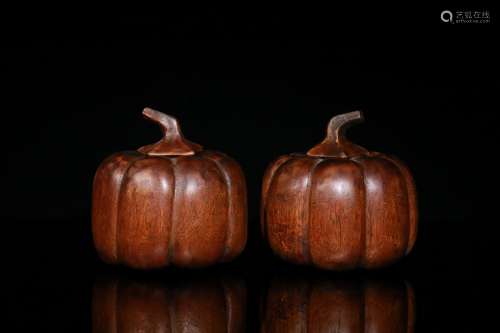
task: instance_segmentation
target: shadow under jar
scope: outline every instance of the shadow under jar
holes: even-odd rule
[[[94,243],[98,253],[105,262],[126,265],[134,268],[149,269],[173,265],[183,267],[200,267],[231,260],[240,254],[246,244],[247,232],[247,215],[245,178],[239,165],[225,154],[219,152],[203,150],[201,146],[185,139],[182,134],[175,118],[146,107],[143,112],[144,116],[159,124],[164,134],[160,142],[140,148],[136,151],[127,151],[114,154],[101,163],[96,172],[93,185],[92,216],[92,227]]]
[[[344,135],[345,129],[353,123],[363,119],[360,111],[334,116],[327,125],[327,138],[304,154],[292,154],[281,156],[269,165],[263,178],[261,212],[261,229],[273,252],[284,260],[299,264],[310,264],[324,269],[339,270],[358,268],[375,268],[390,264],[409,253],[415,243],[417,231],[417,209],[415,185],[408,168],[397,158],[376,152],[371,152],[348,141]]]

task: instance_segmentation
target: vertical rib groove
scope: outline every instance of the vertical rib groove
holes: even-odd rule
[[[363,246],[358,262],[358,266],[363,266],[365,262],[365,258],[367,247],[367,223],[368,211],[367,198],[368,194],[364,168],[361,162],[355,159],[350,160],[359,167],[361,171],[361,175],[363,184],[363,202],[364,212],[363,216],[361,237],[362,237],[361,245]]]
[[[309,235],[310,222],[311,210],[311,197],[314,172],[316,168],[320,163],[324,161],[324,159],[320,159],[315,161],[310,170],[308,178],[308,182],[306,192],[307,193],[305,209],[306,209],[306,215],[304,229],[304,236],[305,241],[303,243],[303,255],[306,261],[306,262],[310,262],[311,258],[310,248],[309,243],[310,242]]]
[[[176,182],[176,160],[174,159],[167,158],[171,163],[173,179],[172,189],[172,199],[171,206],[170,221],[169,240],[168,249],[167,264],[171,263],[174,257],[174,248],[175,218],[175,201],[177,189]]]
[[[289,164],[296,159],[290,156],[288,159],[278,166],[274,172],[270,175],[269,187],[267,192],[271,191],[275,182],[275,175],[279,174],[279,170],[280,172],[284,167],[284,166]],[[264,202],[263,207],[263,211],[264,229],[265,233],[264,237],[266,237],[267,241],[269,245],[269,247],[271,243],[269,237],[269,228],[267,218],[267,199],[268,195],[266,195],[266,199]]]
[[[412,227],[413,229],[412,223],[415,223],[415,227],[417,221],[412,221],[412,208],[410,190],[410,186],[413,184],[409,184],[406,173],[401,164],[397,159],[382,154],[378,154],[379,157],[387,161],[388,161],[396,167],[404,184],[407,200],[408,225],[407,236],[407,241],[405,247],[405,254],[409,254],[408,253],[411,248],[410,246],[411,242],[410,236],[412,233]],[[408,177],[412,177],[409,174]]]
[[[119,193],[117,201],[117,211],[115,225],[114,239],[115,237],[114,246],[114,251],[116,255],[116,259],[118,263],[120,263],[120,259],[118,243],[119,239],[118,238],[119,227],[118,223],[120,220],[120,214],[121,208],[120,210],[124,189],[123,182],[126,178],[128,173],[131,168],[136,162],[145,158],[145,157],[141,156],[134,159],[129,163],[129,164],[125,170],[121,179],[120,178]]]
[[[263,186],[261,196],[260,218],[261,228],[262,235],[264,239],[267,239],[267,228],[266,209],[268,193],[270,189],[272,184],[271,184],[275,174],[280,169],[282,165],[288,162],[292,157],[288,155],[283,155],[285,156],[280,157],[273,162],[268,168],[265,173],[265,177],[264,180],[269,179],[266,187],[264,183],[261,185]],[[277,164],[279,165],[276,168],[275,165]],[[283,158],[283,161],[279,161]]]
[[[173,256],[173,248],[172,243],[173,235],[172,237],[173,223],[173,214],[175,207],[174,209],[175,191],[175,183],[176,181],[175,176],[175,172],[174,161],[170,158],[165,158],[166,161],[167,159],[170,163],[171,170],[172,174],[172,179],[173,181],[171,185],[172,196],[171,201],[171,208],[170,213],[168,218],[170,221],[170,227],[168,231],[168,253],[166,259],[166,265],[169,265]]]
[[[229,239],[228,235],[234,231],[234,225],[235,223],[234,218],[234,214],[232,210],[233,206],[232,189],[232,182],[231,178],[228,174],[224,168],[220,163],[220,162],[208,155],[206,155],[205,158],[213,163],[224,179],[225,181],[227,196],[226,223],[226,231],[224,234],[224,246],[222,254],[219,260],[223,260],[229,250],[228,243],[227,245]]]

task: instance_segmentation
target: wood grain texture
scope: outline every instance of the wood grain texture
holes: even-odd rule
[[[386,265],[405,255],[408,244],[410,211],[408,205],[408,190],[404,179],[397,166],[385,159],[379,157],[362,157],[355,160],[363,167],[366,195],[366,246],[362,266],[367,267],[378,267]]]
[[[373,280],[358,281],[354,280],[346,281],[323,278],[315,278],[311,279],[283,277],[272,281],[262,302],[261,319],[261,333],[288,332],[343,332],[348,333],[373,332],[396,333],[413,333],[415,324],[415,299],[412,287],[404,281],[384,282]]]
[[[365,195],[362,171],[356,164],[340,159],[327,160],[323,159],[312,176],[312,194],[310,201],[309,238],[315,241],[310,242],[311,254],[311,261],[322,267],[331,268],[353,268],[359,263],[364,251],[365,217]],[[330,249],[330,251],[323,250]]]
[[[324,269],[337,270],[353,269],[358,267],[373,268],[389,265],[409,253],[416,241],[418,216],[415,185],[409,170],[399,159],[364,149],[347,141],[344,136],[344,127],[349,121],[359,119],[360,114],[354,113],[339,120],[330,122],[325,140],[305,154],[293,154],[282,156],[269,165],[263,179],[261,209],[261,229],[273,252],[285,260],[300,264],[310,264]]]
[[[148,269],[173,265],[185,267],[200,267],[231,260],[241,253],[246,243],[247,235],[247,218],[246,187],[244,175],[238,164],[226,155],[218,152],[201,150],[201,146],[191,143],[182,146],[174,151],[191,147],[196,147],[190,154],[185,149],[181,155],[172,155],[170,150],[173,144],[184,138],[168,138],[168,144],[162,143],[141,148],[141,152],[126,152],[114,154],[103,162],[96,171],[93,188],[92,225],[94,243],[98,253],[103,260],[109,263],[123,264],[133,268]],[[151,156],[147,151],[155,151]]]
[[[409,169],[403,162],[396,157],[388,155],[376,154],[379,156],[383,156],[384,158],[389,160],[396,165],[403,176],[405,180],[405,184],[408,191],[407,195],[408,199],[408,206],[410,211],[409,222],[409,236],[407,249],[406,253],[410,252],[414,245],[416,240],[418,228],[418,210],[416,185]]]
[[[281,165],[288,161],[292,157],[288,155],[283,155],[274,160],[272,163],[270,163],[264,174],[261,193],[260,221],[261,231],[265,239],[267,237],[267,233],[264,216],[265,212],[265,204],[267,201],[267,196],[269,192],[269,188],[275,172],[281,167]]]
[[[161,283],[157,281],[150,281],[117,277],[108,277],[94,282],[92,301],[92,329],[93,333],[134,332],[232,332],[237,333],[245,331],[246,289],[242,281],[226,278],[192,279],[188,278],[181,282]]]
[[[267,224],[267,232],[268,238],[271,248],[281,250],[277,253],[284,259],[298,263],[306,263],[309,259],[309,243],[302,241],[308,238],[309,201],[311,189],[311,170],[315,167],[316,161],[309,159],[290,159],[285,165],[284,163],[273,179],[269,191],[269,196],[266,203],[266,217],[274,222]]]

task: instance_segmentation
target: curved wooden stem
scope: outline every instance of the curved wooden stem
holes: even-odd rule
[[[180,155],[192,155],[203,149],[203,147],[184,138],[181,131],[176,118],[171,116],[149,108],[145,108],[143,111],[143,115],[147,118],[159,124],[163,134],[163,138],[156,143],[139,148],[138,151],[149,155],[165,156]]]
[[[159,124],[165,136],[173,137],[174,136],[182,136],[182,133],[180,131],[177,119],[171,116],[149,108],[145,108],[142,113],[146,118],[155,122]]]
[[[365,149],[354,144],[345,139],[345,133],[346,129],[355,123],[364,121],[363,113],[359,111],[355,111],[353,112],[347,113],[335,116],[330,120],[327,129],[327,134],[325,138],[321,143],[310,149],[307,153],[310,156],[342,157],[357,155],[368,152]]]
[[[347,128],[358,122],[362,122],[364,119],[362,113],[359,111],[352,112],[335,116],[330,120],[327,129],[327,138],[335,142],[339,142],[339,141],[344,139],[344,135]]]

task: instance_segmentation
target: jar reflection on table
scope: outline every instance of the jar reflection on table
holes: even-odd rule
[[[94,333],[101,332],[244,332],[246,304],[246,289],[242,280],[225,277],[193,278],[189,277],[185,278],[180,277],[173,281],[164,282],[117,276],[98,278],[94,284],[92,302],[92,327]]]
[[[282,277],[272,280],[265,296],[262,300],[261,315],[261,332],[332,332],[355,333],[362,332],[379,333],[413,332],[415,321],[415,299],[413,289],[407,281],[389,281],[365,279],[359,280],[339,280],[323,277],[319,278],[295,277]]]

